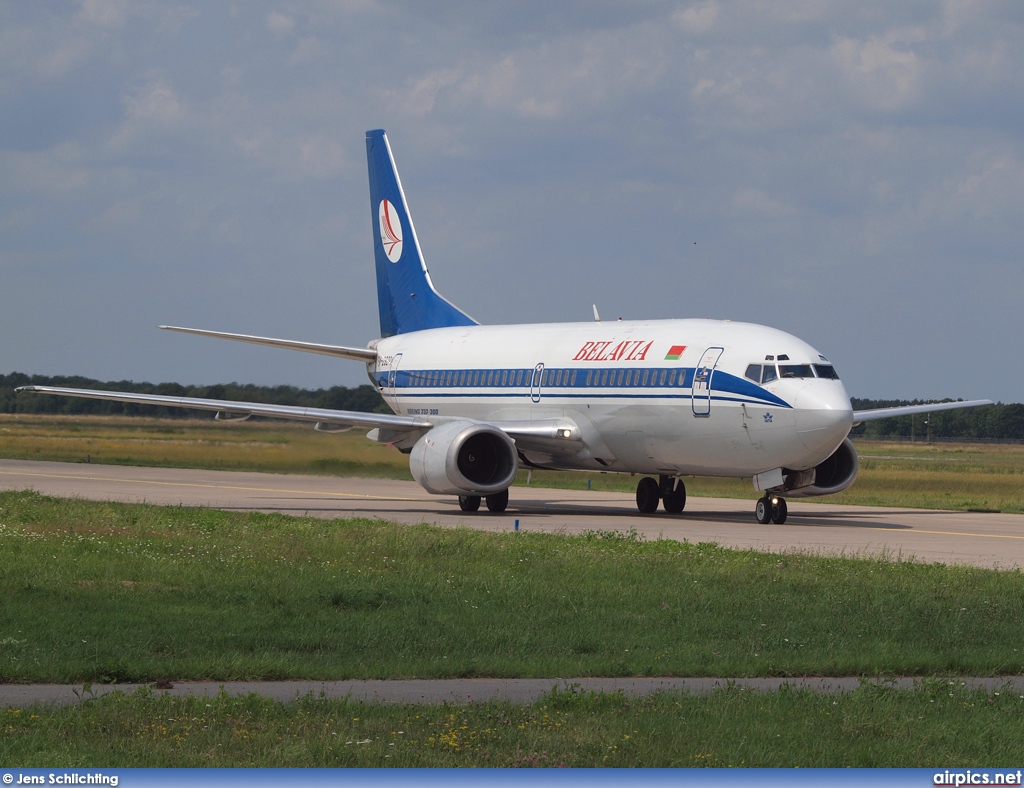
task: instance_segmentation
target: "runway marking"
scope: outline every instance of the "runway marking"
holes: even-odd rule
[[[386,497],[352,493],[325,491],[298,490],[286,488],[272,488],[178,482],[171,482],[114,477],[92,476],[82,476],[55,474],[23,472],[0,470],[0,475],[10,475],[84,481],[99,481],[199,488],[278,493],[286,493],[308,495],[323,495],[344,498],[355,498],[365,500],[394,501],[407,501],[412,502],[425,500],[420,498],[400,497],[396,496]]]
[[[951,535],[969,537],[996,538],[1005,539],[1015,539],[1019,540],[1024,539],[1024,535],[997,534],[975,533],[940,531],[920,529],[911,526],[910,528],[903,528],[888,526],[878,526],[869,525],[865,526],[858,526],[867,529],[896,531],[906,533],[915,533],[935,535]]]

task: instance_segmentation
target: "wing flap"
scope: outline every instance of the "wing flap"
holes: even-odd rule
[[[216,411],[220,420],[239,420],[255,415],[320,423],[328,430],[329,426],[371,428],[385,427],[398,432],[425,430],[432,427],[434,423],[417,418],[390,414],[382,414],[247,402],[121,392],[42,386],[25,386],[17,388],[17,392],[39,393],[142,404]]]

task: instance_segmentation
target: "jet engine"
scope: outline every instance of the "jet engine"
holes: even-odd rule
[[[514,442],[502,431],[489,425],[463,421],[454,421],[437,426],[422,436],[414,445],[410,454],[410,469],[415,480],[429,492],[439,494],[479,495],[484,496],[504,491],[513,484],[518,468],[518,458]]]
[[[859,468],[858,455],[851,441],[847,437],[832,455],[809,471],[786,472],[785,476],[786,496],[792,498],[820,496],[841,492],[851,486],[855,479]]]

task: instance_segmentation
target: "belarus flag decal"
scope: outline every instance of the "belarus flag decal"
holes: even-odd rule
[[[674,361],[678,360],[686,348],[686,346],[680,345],[674,345],[669,350],[664,360]]]

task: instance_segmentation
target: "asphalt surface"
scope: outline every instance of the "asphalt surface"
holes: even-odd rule
[[[755,493],[747,500],[690,498],[682,515],[639,515],[631,493],[513,487],[506,513],[461,513],[455,497],[430,495],[413,482],[386,480],[0,460],[0,489],[32,489],[55,496],[262,511],[330,518],[367,517],[407,523],[429,523],[450,527],[465,526],[493,531],[513,531],[518,519],[520,530],[574,534],[590,530],[637,531],[648,539],[664,538],[778,552],[795,550],[826,554],[866,555],[1007,569],[1024,568],[1024,515],[864,507],[790,500],[788,521],[783,525],[759,525],[754,518]]]

